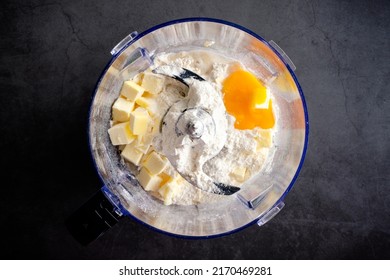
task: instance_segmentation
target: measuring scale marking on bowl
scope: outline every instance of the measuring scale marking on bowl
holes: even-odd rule
[[[195,238],[214,237],[232,233],[254,223],[263,225],[278,213],[284,206],[283,200],[295,181],[303,163],[308,137],[308,117],[303,93],[293,72],[295,67],[289,58],[273,41],[267,42],[256,34],[238,25],[216,19],[200,18],[189,18],[161,24],[140,34],[133,32],[119,43],[111,52],[113,56],[97,84],[90,112],[89,131],[91,153],[104,186],[97,194],[67,220],[67,225],[71,233],[83,244],[89,244],[126,215],[158,231],[176,236]],[[162,169],[169,165],[173,167],[170,176],[177,178],[176,187],[192,186],[190,198],[176,196],[169,202],[162,191]],[[177,94],[173,103],[168,94],[151,95],[153,88],[136,96],[130,91],[124,93],[123,88],[130,85],[134,89],[142,88],[144,79],[164,80],[163,91]],[[156,121],[158,129],[150,128],[156,133],[152,141],[154,149],[132,148],[146,139],[145,127],[136,125],[136,121],[144,117]],[[252,84],[259,90],[264,83],[262,94],[257,91],[255,109],[248,118],[246,106],[253,105],[253,99],[234,93],[242,92]],[[231,169],[235,162],[229,162],[229,152],[245,164],[258,157],[260,162],[256,169],[252,165]],[[271,138],[255,138],[263,145],[268,145],[267,149],[253,150],[253,131],[271,135]],[[140,134],[123,137],[112,131],[129,126],[128,114],[132,114],[131,131]],[[122,106],[131,106],[132,111],[122,115],[113,109]],[[249,152],[244,156],[245,150],[232,152],[240,141],[246,145]],[[257,171],[245,177],[238,169]],[[200,178],[205,178],[207,182],[216,188],[204,187]],[[197,64],[189,63],[189,58],[196,58]],[[205,91],[201,94],[193,93],[199,88]],[[154,102],[159,106],[145,107],[146,102],[150,106]],[[205,167],[196,166],[199,159]],[[211,153],[208,145],[215,147]],[[162,71],[166,66],[170,71]],[[203,169],[208,171],[206,178]],[[165,165],[156,165],[156,161]],[[190,67],[183,70],[183,65]]]

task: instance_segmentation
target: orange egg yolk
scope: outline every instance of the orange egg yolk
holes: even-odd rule
[[[227,112],[236,118],[235,128],[240,130],[251,129],[258,127],[265,129],[271,128],[275,125],[275,120],[272,108],[272,101],[266,97],[268,93],[264,84],[260,81],[251,73],[243,70],[238,70],[229,75],[223,82],[222,89],[224,102]],[[268,105],[266,103],[268,99]]]

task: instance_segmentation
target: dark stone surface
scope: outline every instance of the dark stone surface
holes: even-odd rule
[[[1,237],[0,242],[0,257],[7,259],[152,259],[190,259],[373,259],[390,258],[390,209],[389,92],[390,6],[388,1],[148,1],[9,1],[2,1],[0,12],[0,75],[1,107],[0,111],[2,190],[0,208]],[[267,39],[276,41],[292,59],[298,68],[296,72],[305,93],[309,111],[311,130],[308,153],[302,172],[286,201],[286,207],[280,214],[262,228],[253,226],[233,235],[211,240],[189,240],[169,237],[152,231],[130,219],[125,220],[88,247],[82,247],[75,242],[64,227],[64,220],[101,186],[89,154],[86,131],[89,106],[96,81],[110,57],[109,52],[116,43],[133,30],[143,31],[159,23],[174,19],[194,16],[215,17],[238,23],[252,30]]]

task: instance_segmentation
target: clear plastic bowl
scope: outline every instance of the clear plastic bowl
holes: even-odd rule
[[[114,205],[118,215],[129,215],[139,221],[157,230],[174,235],[190,237],[209,237],[232,233],[256,222],[261,225],[273,217],[284,205],[283,200],[295,181],[303,163],[308,137],[308,117],[303,93],[293,72],[295,67],[284,52],[273,42],[268,43],[259,36],[243,27],[221,20],[201,18],[190,18],[165,23],[154,27],[140,34],[134,32],[121,41],[111,52],[113,56],[103,73],[97,85],[94,99],[91,107],[89,133],[91,151],[99,174],[105,185],[103,191]],[[111,145],[107,131],[109,127],[111,115],[111,106],[118,96],[124,79],[128,79],[150,66],[155,55],[164,52],[175,52],[196,49],[212,50],[239,60],[273,90],[275,107],[278,111],[277,132],[275,136],[272,161],[268,162],[262,171],[244,184],[240,191],[216,203],[187,206],[172,205],[166,206],[143,190],[131,170],[121,162],[117,148]]]

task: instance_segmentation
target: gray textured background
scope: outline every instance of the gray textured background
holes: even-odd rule
[[[188,1],[2,1],[0,12],[0,83],[1,173],[3,182],[0,209],[1,239],[0,258],[46,258],[50,259],[81,258],[147,259],[151,258],[260,259],[321,259],[366,258],[371,259],[390,258],[389,93],[390,6],[388,1]],[[213,17],[235,22],[248,28],[265,38],[277,42],[298,66],[296,73],[306,96],[311,126],[308,154],[302,172],[286,201],[286,207],[280,214],[262,228],[253,226],[231,236],[209,240],[188,240],[169,237],[153,231],[129,219],[125,220],[97,241],[85,248],[77,244],[67,232],[63,220],[101,186],[89,155],[86,130],[89,105],[96,81],[110,57],[109,52],[114,45],[133,30],[141,31],[168,20],[194,16]]]

